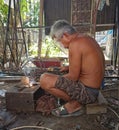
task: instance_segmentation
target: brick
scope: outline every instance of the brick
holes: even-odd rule
[[[91,104],[87,104],[86,107],[86,113],[89,114],[97,114],[106,113],[107,111],[107,105],[103,104],[95,103]]]

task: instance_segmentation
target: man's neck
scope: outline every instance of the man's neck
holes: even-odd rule
[[[72,34],[69,42],[70,43],[80,35],[77,33],[74,34]]]

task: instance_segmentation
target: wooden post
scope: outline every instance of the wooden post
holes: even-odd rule
[[[117,35],[118,47],[117,45],[118,49],[118,54],[117,58],[118,62],[118,76],[119,74],[119,1],[117,0],[118,6],[118,11],[117,18],[118,16],[117,21],[117,29],[118,33],[117,31]],[[119,90],[119,85],[118,87],[118,92]],[[119,96],[119,95],[118,94],[118,96]]]
[[[39,27],[41,26],[42,27],[43,25],[43,16],[44,4],[44,0],[40,0],[40,6],[39,19]],[[38,58],[42,57],[41,56],[41,52],[42,42],[42,28],[40,28],[39,29],[39,34],[38,47]]]

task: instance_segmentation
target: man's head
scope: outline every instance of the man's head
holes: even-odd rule
[[[65,20],[59,20],[57,21],[52,25],[50,34],[52,38],[55,38],[60,39],[63,35],[65,33],[72,34],[76,33],[76,30]]]

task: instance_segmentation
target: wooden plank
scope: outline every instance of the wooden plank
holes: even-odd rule
[[[88,104],[86,107],[86,113],[89,114],[96,114],[107,113],[107,106],[103,104],[93,103],[95,104]]]

